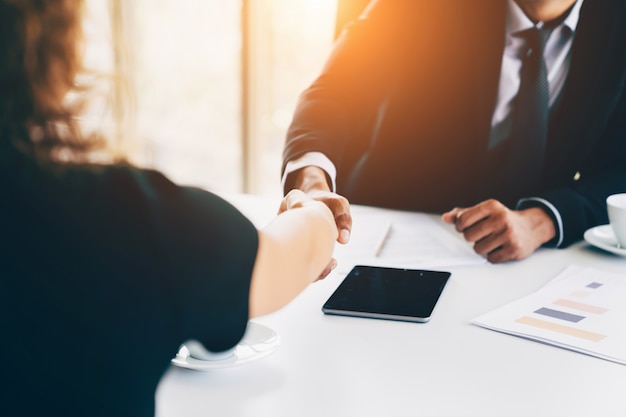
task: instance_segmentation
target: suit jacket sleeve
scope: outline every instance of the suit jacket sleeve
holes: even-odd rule
[[[328,60],[320,76],[300,96],[291,126],[288,130],[283,156],[283,172],[287,162],[297,158],[310,151],[323,152],[338,168],[341,164],[347,149],[354,145],[350,150],[351,155],[362,154],[367,147],[367,143],[354,143],[353,139],[359,136],[358,131],[366,128],[375,122],[377,109],[387,92],[391,90],[393,81],[387,76],[389,68],[394,65],[393,56],[390,52],[394,47],[390,40],[399,38],[394,34],[394,28],[402,26],[398,21],[396,15],[402,16],[401,11],[413,3],[410,1],[373,1],[363,14],[356,20],[349,24],[338,39]]]
[[[626,57],[623,52],[626,47],[626,29],[623,24],[626,13],[626,3],[602,0],[585,2],[582,7],[573,47],[570,71],[561,98],[562,105],[555,116],[552,128],[554,135],[550,138],[549,149],[552,153],[551,162],[545,173],[546,183],[538,196],[551,202],[560,213],[563,225],[563,247],[582,239],[585,229],[607,223],[606,196],[626,191]]]

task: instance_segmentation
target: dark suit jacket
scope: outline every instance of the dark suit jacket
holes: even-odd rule
[[[301,96],[288,134],[284,151],[284,163],[309,151],[322,151],[337,167],[337,191],[354,203],[433,212],[475,204],[487,198],[496,198],[513,207],[518,199],[525,197],[541,197],[552,203],[563,217],[565,246],[579,239],[587,228],[607,222],[605,198],[610,194],[626,190],[626,2],[618,0],[587,0],[583,5],[573,45],[570,72],[557,103],[551,111],[546,161],[540,182],[523,187],[516,182],[502,183],[500,153],[487,151],[493,110],[495,105],[505,36],[506,2],[489,0],[379,0],[372,3],[366,14],[350,25],[339,38],[321,75]]]

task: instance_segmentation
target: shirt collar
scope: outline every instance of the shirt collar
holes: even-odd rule
[[[510,36],[515,33],[534,27],[533,23],[525,14],[519,6],[514,0],[507,0],[507,29],[506,27],[507,36]],[[569,14],[561,24],[561,26],[566,26],[574,33],[579,20],[580,10],[584,0],[577,0],[573,6]]]

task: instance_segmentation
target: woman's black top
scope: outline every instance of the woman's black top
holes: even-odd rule
[[[181,344],[188,339],[198,339],[211,351],[231,349],[241,338],[248,322],[248,299],[250,280],[258,245],[257,230],[238,210],[217,196],[195,188],[177,186],[157,172],[125,166],[85,166],[56,170],[42,169],[26,159],[18,158],[0,166],[0,366],[4,389],[0,389],[0,415],[117,416],[154,416],[154,396],[158,382]]]

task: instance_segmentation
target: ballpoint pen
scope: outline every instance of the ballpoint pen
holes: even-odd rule
[[[392,224],[393,223],[389,222],[385,225],[385,227],[378,241],[374,251],[374,256],[378,257],[383,248],[391,230]]]

